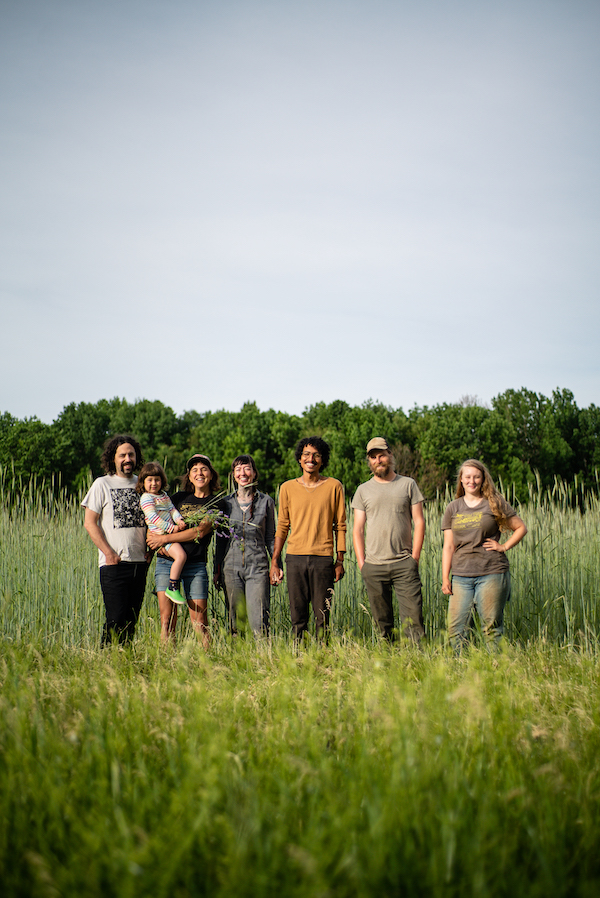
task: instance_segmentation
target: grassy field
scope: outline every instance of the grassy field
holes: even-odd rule
[[[216,641],[207,655],[194,640],[185,640],[176,652],[165,652],[139,641],[131,652],[7,646],[1,663],[0,870],[4,896],[311,896],[453,895],[460,896],[596,896],[600,887],[599,825],[600,813],[600,678],[596,656],[554,646],[510,647],[495,657],[475,648],[467,657],[455,658],[440,648],[390,650],[334,640],[329,648],[314,647],[296,656],[282,640],[256,646],[249,641]]]
[[[515,584],[503,650],[493,655],[476,646],[457,658],[444,645],[445,602],[440,590],[441,537],[438,530],[443,502],[428,504],[428,534],[422,567],[428,637],[425,648],[381,646],[374,637],[362,587],[353,563],[335,599],[332,644],[295,651],[289,641],[285,590],[274,594],[272,640],[230,639],[225,632],[223,599],[211,595],[212,645],[206,654],[183,622],[176,650],[159,647],[157,602],[149,588],[135,644],[130,650],[98,649],[102,615],[95,552],[84,531],[78,503],[56,502],[41,491],[3,505],[0,565],[1,656],[0,665],[0,878],[3,896],[285,896],[516,896],[596,896],[600,889],[600,691],[598,595],[600,576],[598,500],[558,487],[554,495],[534,495],[521,512],[531,532],[510,556]]]

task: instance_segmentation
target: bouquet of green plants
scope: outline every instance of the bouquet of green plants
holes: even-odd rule
[[[195,509],[182,514],[186,523],[190,528],[197,527],[202,524],[210,523],[215,534],[220,537],[229,538],[237,538],[230,518],[220,509],[212,503]]]

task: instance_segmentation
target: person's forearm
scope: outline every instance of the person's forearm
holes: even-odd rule
[[[424,542],[425,532],[425,520],[416,519],[414,522],[412,552],[413,557],[418,563]]]
[[[269,578],[272,585],[276,585],[282,582],[284,577],[281,561],[281,555],[286,539],[279,536],[275,536],[274,545],[269,574]]]
[[[337,555],[344,555],[346,551],[346,530],[338,530],[334,530],[335,542],[336,551]]]
[[[210,522],[204,522],[194,527],[181,531],[169,534],[167,539],[165,539],[165,544],[168,542],[187,542],[202,538],[209,534],[211,532],[212,526]]]
[[[113,555],[117,557],[117,555],[107,541],[103,531],[99,524],[94,522],[86,521],[84,525],[93,543],[107,558]]]
[[[365,558],[365,548],[364,529],[355,528],[353,531],[353,543],[356,561],[360,570],[362,568]]]
[[[281,537],[275,536],[273,553],[272,556],[272,566],[274,565],[281,568],[281,554],[286,540]]]
[[[442,592],[446,595],[452,595],[452,587],[450,577],[453,556],[455,549],[453,534],[451,529],[443,529],[444,539],[442,554]]]
[[[267,507],[265,526],[265,544],[270,557],[272,558],[274,553],[274,544],[276,528],[275,519],[275,509],[270,500]]]
[[[212,526],[209,522],[207,522],[186,530],[178,531],[168,534],[161,534],[150,532],[147,535],[147,541],[151,548],[156,549],[164,546],[168,543],[185,543],[199,539],[210,533]]]
[[[452,549],[445,546],[443,550],[442,557],[442,577],[444,582],[449,581],[450,577],[452,559],[453,553]]]
[[[346,510],[343,488],[340,485],[339,490],[337,506],[335,514],[334,527],[336,549],[338,559],[341,553],[341,559],[343,562],[343,557],[346,551],[346,533],[347,529]]]
[[[527,532],[527,526],[521,521],[519,526],[517,526],[512,535],[502,545],[502,551],[506,552],[507,550],[512,548],[518,544],[523,539]]]

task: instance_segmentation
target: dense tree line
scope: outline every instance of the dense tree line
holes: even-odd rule
[[[425,494],[430,496],[452,479],[459,464],[467,457],[481,458],[504,485],[514,484],[518,495],[526,496],[528,484],[539,478],[543,485],[551,485],[556,476],[569,481],[576,475],[589,485],[595,484],[596,471],[600,466],[600,408],[594,405],[579,409],[570,390],[555,390],[551,398],[523,389],[507,391],[494,398],[489,408],[466,396],[460,403],[412,408],[408,413],[370,401],[355,407],[341,400],[309,406],[300,417],[275,410],[260,411],[254,402],[247,402],[240,411],[184,412],[180,417],[160,401],[141,400],[131,403],[121,399],[67,405],[51,425],[34,418],[18,420],[7,412],[0,416],[0,464],[6,477],[15,484],[26,483],[32,475],[74,492],[100,473],[100,455],[105,438],[120,431],[133,434],[142,445],[146,460],[156,459],[164,464],[171,480],[183,472],[186,459],[197,450],[208,455],[226,483],[230,462],[235,455],[248,452],[255,457],[264,489],[273,494],[278,484],[297,473],[293,450],[298,438],[318,434],[333,447],[328,473],[342,481],[349,495],[369,474],[364,460],[366,442],[374,435],[385,435],[395,450],[398,470],[416,478]]]

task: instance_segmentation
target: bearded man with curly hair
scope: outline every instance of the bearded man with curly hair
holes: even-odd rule
[[[106,442],[101,460],[106,475],[95,480],[82,502],[85,512],[84,526],[99,553],[100,581],[105,606],[106,616],[102,637],[102,646],[117,640],[121,645],[132,640],[143,601],[148,568],[146,540],[146,525],[136,489],[137,477],[134,472],[140,469],[144,461],[139,443],[132,436],[120,434]]]

